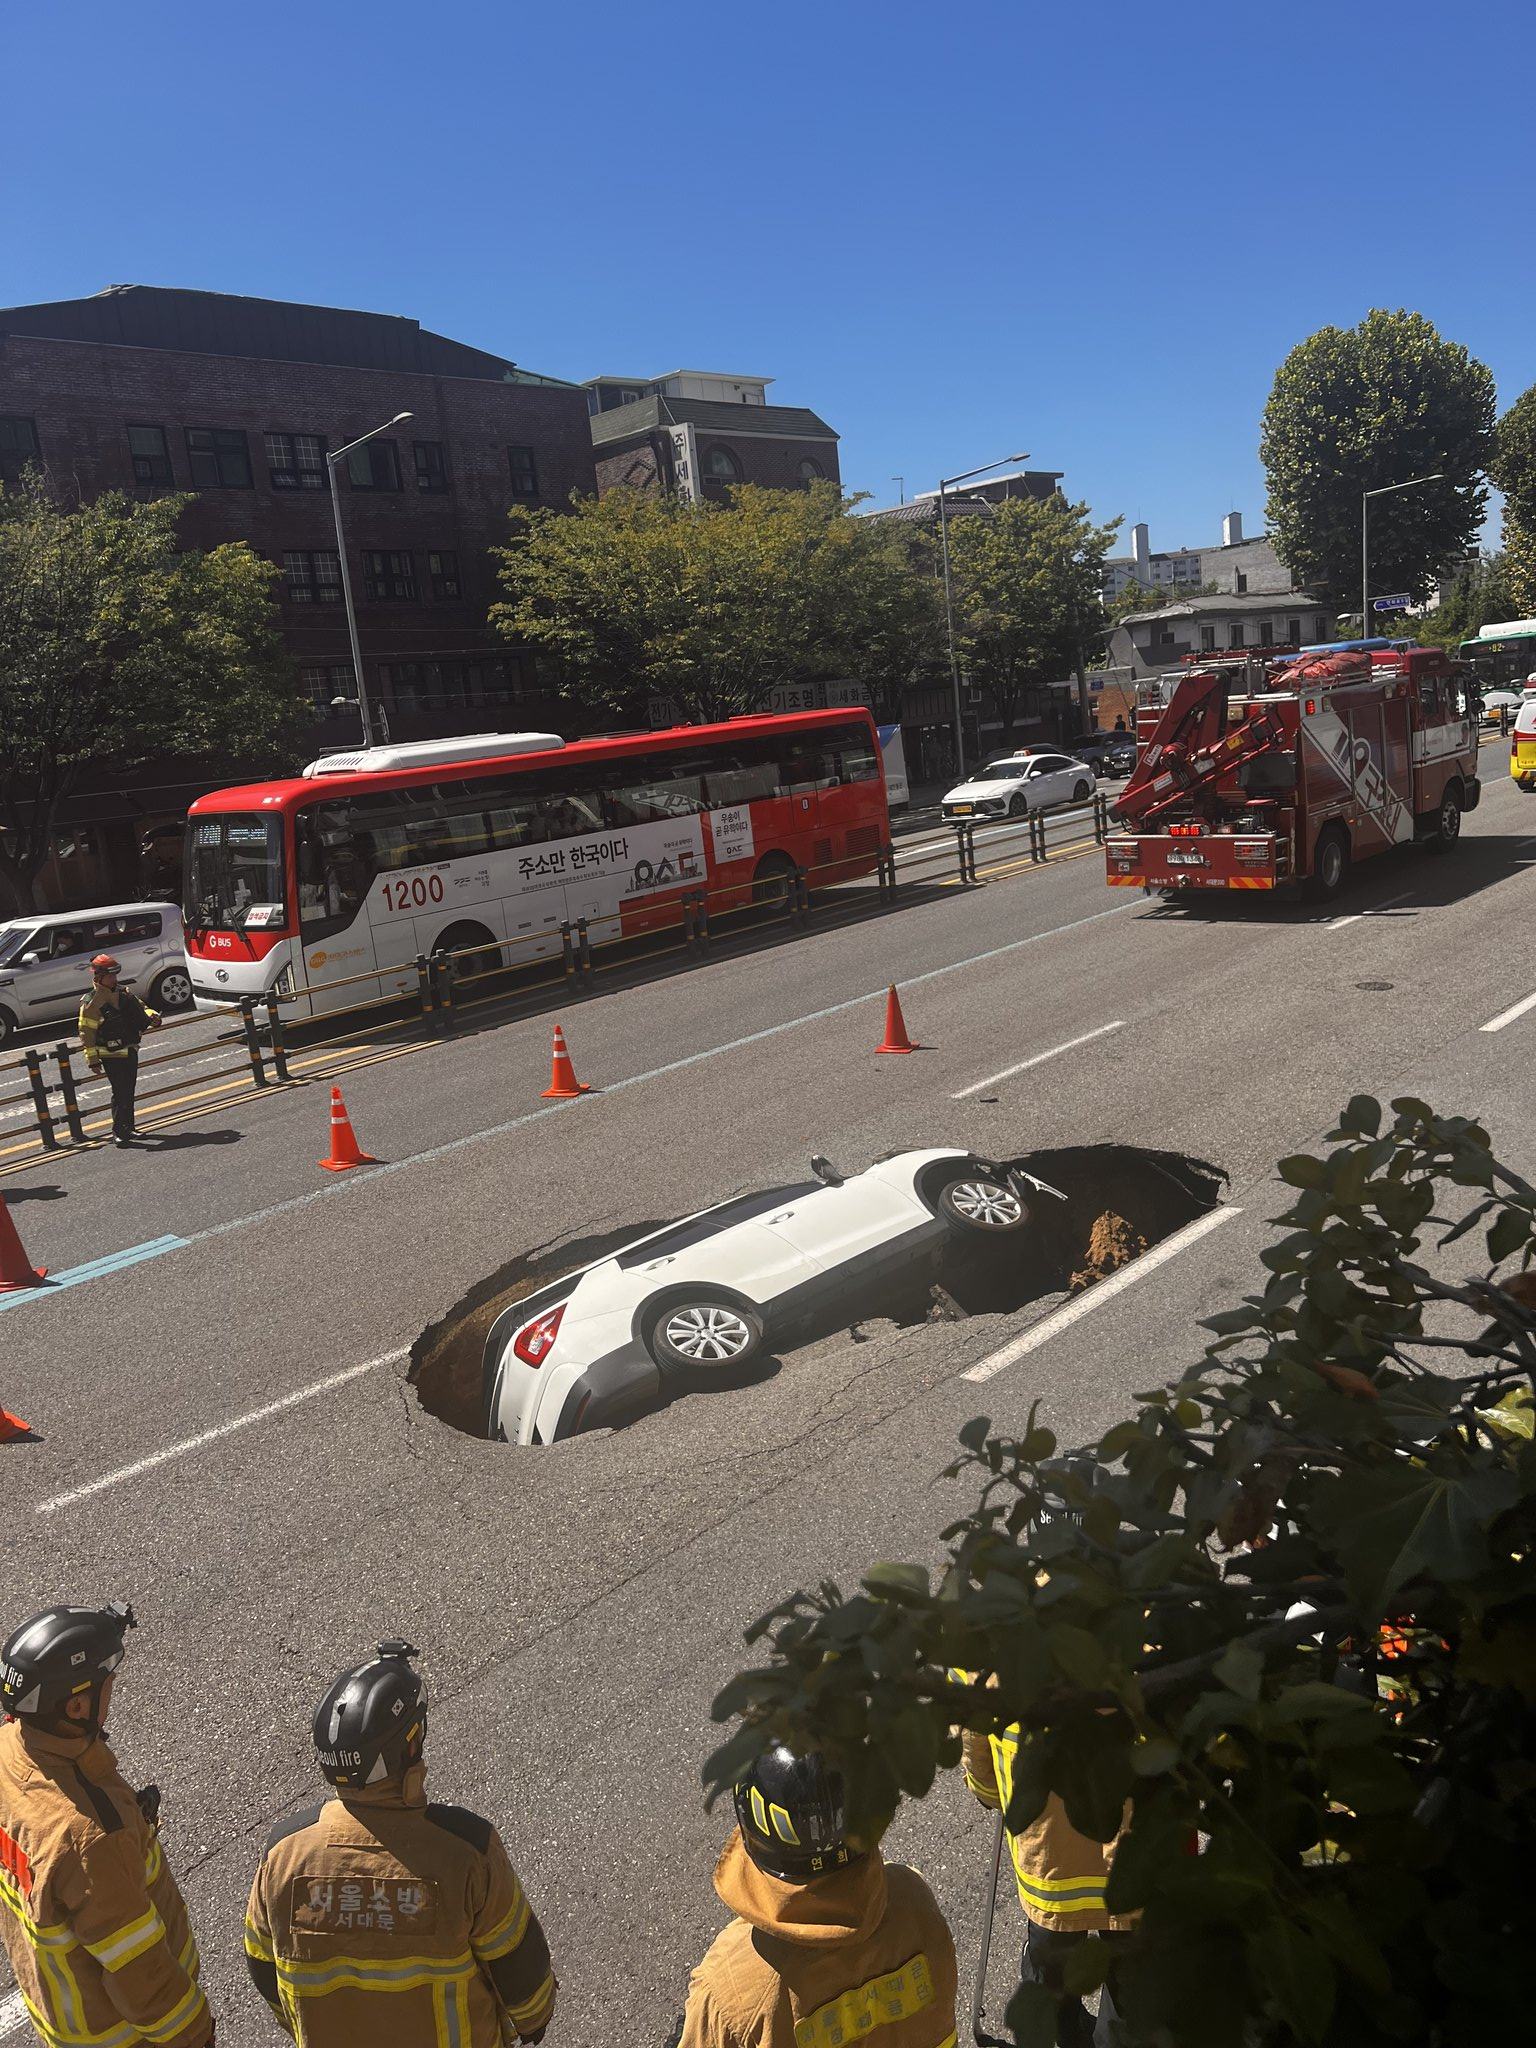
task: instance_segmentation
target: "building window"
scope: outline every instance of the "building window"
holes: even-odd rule
[[[1259,645],[1268,647],[1274,645],[1274,632],[1272,622],[1268,621],[1262,621],[1259,628]]]
[[[1233,649],[1241,649],[1245,643],[1245,632],[1243,623],[1239,621],[1231,624],[1229,630],[1229,646]]]
[[[449,487],[444,445],[436,441],[417,441],[413,443],[416,483],[419,493],[444,493]]]
[[[207,428],[187,428],[186,435],[191,481],[196,488],[253,488],[253,478],[246,433],[242,430]]]
[[[1248,581],[1246,573],[1239,571],[1235,571],[1235,594],[1246,594],[1248,586]]]
[[[1319,616],[1316,621],[1316,638],[1317,642],[1323,642],[1327,639],[1329,632],[1329,620],[1323,616]]]
[[[717,443],[709,451],[705,462],[706,477],[724,483],[740,482],[742,473],[738,460],[730,449]]]
[[[1300,646],[1302,639],[1302,626],[1299,618],[1292,618],[1287,620],[1287,635],[1288,643],[1294,646]]]
[[[324,438],[316,435],[269,432],[264,436],[271,488],[289,490],[326,488],[326,455]]]
[[[428,553],[428,562],[433,598],[439,600],[457,600],[461,595],[457,553],[453,551],[438,551]]]
[[[27,417],[0,415],[0,479],[16,481],[28,463],[37,461],[38,447],[34,420]]]
[[[135,485],[168,488],[174,481],[166,434],[163,427],[152,425],[129,425],[126,429]]]
[[[339,603],[342,596],[339,556],[333,551],[287,551],[283,558],[287,599],[293,603]]]
[[[330,711],[334,700],[338,698],[355,703],[356,695],[355,674],[350,664],[302,666],[300,673],[302,684],[316,711],[323,713]]]
[[[1216,630],[1214,626],[1204,626],[1200,628],[1201,652],[1214,652],[1216,648]]]
[[[515,496],[525,498],[536,498],[539,494],[538,480],[534,448],[526,446],[509,446],[508,450],[511,478],[511,488]]]
[[[413,555],[408,551],[365,551],[363,557],[367,598],[373,602],[415,602],[418,596]]]
[[[349,479],[353,489],[359,491],[399,492],[401,485],[397,446],[393,440],[373,439],[352,450],[347,458]]]
[[[498,658],[392,663],[380,664],[380,682],[392,707],[398,711],[440,717],[448,713],[475,713],[516,700],[523,692],[523,670],[520,656]]]
[[[820,463],[813,458],[807,457],[801,460],[799,464],[799,474],[801,481],[806,483],[823,478],[825,473]]]

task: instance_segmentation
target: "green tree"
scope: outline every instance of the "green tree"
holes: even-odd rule
[[[1462,640],[1475,637],[1483,624],[1510,620],[1515,614],[1507,560],[1503,551],[1483,555],[1471,562],[1443,589],[1438,607],[1412,622],[1413,635],[1420,641],[1454,650]]]
[[[140,504],[113,493],[71,510],[53,504],[35,477],[0,493],[0,886],[22,911],[36,906],[35,879],[49,857],[58,809],[88,763],[107,759],[126,768],[163,754],[254,754],[270,744],[297,710],[294,677],[279,651],[271,594],[278,570],[241,544],[183,553],[176,542],[177,521],[189,498],[170,496]]]
[[[744,485],[726,502],[689,503],[659,494],[616,489],[597,499],[576,499],[570,511],[514,510],[512,543],[499,553],[503,599],[490,613],[497,630],[550,656],[568,697],[588,708],[630,708],[648,691],[668,696],[685,720],[714,720],[759,707],[774,686],[842,675],[878,684],[899,682],[935,650],[939,605],[933,588],[912,570],[897,531],[856,516],[833,484],[820,483],[805,491],[772,491]]]
[[[1536,384],[1522,394],[1496,424],[1489,473],[1505,497],[1503,520],[1507,580],[1511,601],[1510,616],[1527,616],[1536,611]]]
[[[1536,1362],[1536,1188],[1497,1162],[1484,1129],[1405,1097],[1388,1114],[1363,1095],[1349,1102],[1325,1154],[1281,1161],[1291,1198],[1259,1288],[1206,1325],[1214,1340],[1179,1380],[1146,1394],[1080,1458],[1064,1460],[1034,1412],[1021,1439],[971,1421],[951,1473],[980,1482],[976,1503],[944,1532],[949,1559],[935,1586],[921,1564],[876,1563],[851,1594],[830,1583],[791,1596],[748,1633],[768,1654],[720,1693],[716,1719],[742,1718],[705,1773],[718,1793],[772,1736],[827,1749],[847,1772],[856,1837],[877,1837],[902,1797],[924,1797],[960,1752],[956,1727],[1020,1731],[1009,1824],[1027,1826],[1055,1790],[1076,1827],[1103,1842],[1131,1815],[1110,1876],[1110,1910],[1142,1915],[1115,1993],[1134,2037],[1198,2048],[1468,2048],[1525,2037],[1536,1897],[1528,1879],[1536,1834],[1536,1452],[1531,1439]],[[1009,2021],[1029,2048],[1054,2040],[1049,2002],[1034,1986],[1015,1995]],[[1090,1946],[1074,1964],[1076,1989],[1092,1989],[1104,1964]]]
[[[1479,532],[1486,495],[1479,479],[1491,451],[1495,403],[1492,374],[1460,345],[1445,341],[1421,314],[1377,309],[1351,329],[1323,328],[1293,349],[1279,368],[1263,415],[1260,450],[1269,480],[1268,518],[1278,553],[1305,588],[1347,602],[1360,585],[1362,492],[1439,471],[1444,481],[1371,500],[1369,516],[1371,583],[1376,592],[1403,590],[1422,600],[1444,564],[1467,555]]]
[[[1085,504],[1070,504],[1056,492],[1046,499],[1005,499],[988,513],[977,512],[950,521],[949,548],[961,656],[974,684],[989,690],[1008,739],[1025,690],[1068,674],[1103,637],[1102,565],[1121,522],[1095,526]]]

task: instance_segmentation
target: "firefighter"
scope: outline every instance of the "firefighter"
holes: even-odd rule
[[[272,1833],[252,1888],[244,1930],[249,1973],[278,2021],[297,2042],[323,2048],[389,2043],[389,2048],[489,2048],[544,2039],[557,1992],[545,1938],[493,1824],[458,1806],[429,1804],[424,1793],[427,1686],[410,1663],[419,1653],[405,1641],[388,1640],[371,1661],[339,1675],[315,1710],[313,1729],[321,1770],[336,1794],[281,1823]]]
[[[134,1100],[138,1068],[138,1047],[146,1031],[159,1029],[162,1019],[117,982],[121,965],[111,954],[101,953],[91,959],[93,989],[80,1005],[79,1026],[82,1046],[91,1074],[101,1077],[104,1067],[111,1091],[114,1146],[125,1147],[139,1134],[134,1127]]]
[[[736,1915],[693,1974],[678,2048],[827,2048],[868,2037],[871,2048],[955,2048],[956,1960],[949,1929],[925,1880],[912,1869],[885,1863],[877,1846],[861,1852],[846,1839],[842,1780],[815,1752],[800,1756],[779,1744],[763,1754],[734,1793],[737,1821],[713,1874],[717,1896]]]
[[[158,1836],[158,1789],[130,1790],[102,1733],[133,1612],[115,1602],[103,1609],[56,1605],[21,1625],[0,1651],[0,1706],[8,1718],[0,1731],[0,1899],[5,1948],[37,2037],[51,2048],[80,2043],[111,2044],[111,2048],[203,2048],[214,2041],[214,2022],[198,1982],[199,1960],[182,1897],[164,1860]]]

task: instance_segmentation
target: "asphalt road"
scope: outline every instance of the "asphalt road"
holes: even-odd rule
[[[324,1090],[313,1086],[238,1105],[140,1152],[89,1154],[1,1183],[30,1252],[69,1285],[0,1302],[0,1402],[32,1421],[43,1441],[4,1448],[8,1520],[0,1618],[65,1598],[132,1597],[141,1616],[113,1727],[127,1771],[164,1787],[166,1847],[189,1892],[225,2044],[274,2037],[240,1964],[239,1909],[271,1820],[317,1795],[307,1721],[322,1685],[384,1634],[406,1632],[429,1655],[433,1791],[495,1815],[554,1943],[563,1990],[551,2041],[596,2048],[663,2040],[696,1959],[722,1920],[708,1877],[725,1824],[696,1794],[713,1692],[745,1660],[741,1630],[794,1585],[891,1557],[932,1560],[958,1490],[936,1478],[970,1414],[1021,1425],[1033,1400],[1068,1442],[1094,1432],[1198,1350],[1194,1322],[1251,1281],[1278,1195],[1274,1158],[1318,1142],[1351,1092],[1410,1093],[1485,1117],[1513,1165],[1536,1171],[1527,1071],[1536,1042],[1536,1005],[1489,1029],[1536,990],[1528,928],[1536,806],[1496,778],[1455,855],[1396,854],[1358,869],[1348,897],[1325,911],[1249,900],[1170,908],[1104,886],[1099,858],[1071,860],[578,1002],[562,1017],[588,1098],[546,1105],[549,1020],[534,1016],[391,1054],[347,1077],[347,1105],[379,1168],[333,1179],[315,1170],[326,1141]],[[800,1177],[813,1150],[855,1169],[886,1150],[931,1142],[1013,1153],[1108,1142],[1187,1153],[1227,1175],[1224,1206],[1101,1294],[943,1326],[864,1322],[785,1355],[749,1385],[683,1399],[626,1429],[527,1452],[474,1440],[421,1412],[402,1355],[426,1324],[523,1250],[662,1220],[748,1185]],[[923,1867],[952,1918],[969,1983],[989,1828],[957,1782],[899,1817],[888,1848]],[[891,978],[923,1053],[873,1057]],[[999,1935],[997,2009],[1013,1944]]]

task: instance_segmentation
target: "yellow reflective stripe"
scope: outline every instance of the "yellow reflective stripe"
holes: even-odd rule
[[[141,2026],[140,2031],[145,2038],[158,2042],[168,2041],[187,2026],[199,2009],[207,2009],[204,1995],[197,1984],[193,1983],[186,1994],[169,2013],[159,2021]]]
[[[552,2006],[555,1994],[555,1981],[551,1971],[530,1998],[519,2004],[507,2007],[511,2017],[520,2032],[536,2031],[542,2019]]]
[[[495,1961],[511,1952],[522,1942],[532,1913],[528,1902],[519,1885],[516,1905],[484,1936],[472,1937],[472,1950],[481,1961]]]
[[[143,1953],[165,1934],[164,1926],[156,1909],[152,1905],[148,1912],[100,1942],[88,1942],[83,1945],[107,1971],[114,1973]]]
[[[244,1924],[244,1947],[247,1954],[255,1959],[269,1961],[275,1961],[275,1950],[269,1937],[262,1935],[248,1917]]]
[[[405,1957],[392,1961],[341,1956],[310,1962],[280,1954],[274,1958],[281,1984],[297,1998],[320,1996],[337,1989],[399,1991],[472,1977],[476,1968],[473,1957],[466,1952],[451,1958]]]
[[[59,2027],[50,2022],[23,1992],[22,1999],[35,2030],[49,2048],[134,2048],[140,2037],[131,2026],[120,2024],[105,2032],[88,2032],[79,2027]]]
[[[778,1803],[770,1803],[769,1810],[775,1831],[781,1840],[791,1845],[799,1846],[799,1838],[787,1809]]]
[[[41,1924],[33,1919],[19,1888],[4,1870],[0,1868],[0,1899],[20,1922],[25,1937],[33,1948],[54,1948],[66,1950],[76,1947],[76,1937],[63,1923]]]
[[[930,1965],[925,1953],[920,1952],[897,1969],[847,1991],[796,2022],[794,2032],[796,2048],[843,2048],[845,2044],[863,2039],[880,2027],[913,2017],[935,2003],[935,1993]]]
[[[164,1861],[157,1836],[151,1835],[148,1850],[146,1854],[146,1880],[152,1882],[162,1874]]]

